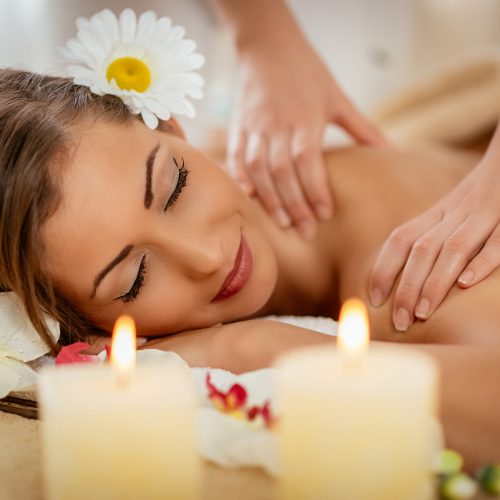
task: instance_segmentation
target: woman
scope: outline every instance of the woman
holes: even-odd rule
[[[42,315],[45,310],[63,324],[66,343],[90,324],[108,333],[118,315],[127,313],[135,317],[140,336],[160,337],[147,345],[179,352],[191,365],[206,365],[241,371],[269,365],[276,355],[295,346],[332,341],[315,332],[254,318],[268,314],[327,315],[336,318],[341,302],[354,294],[366,300],[369,269],[384,238],[396,226],[427,207],[458,183],[475,159],[456,153],[407,153],[367,148],[332,151],[325,158],[338,207],[337,217],[321,225],[315,240],[306,241],[292,229],[278,229],[259,203],[250,199],[218,165],[186,143],[175,120],[168,120],[160,130],[151,130],[129,113],[123,102],[113,96],[97,96],[65,79],[6,70],[0,72],[0,239],[0,285],[19,294],[36,329],[50,343]],[[500,285],[497,273],[467,292],[451,292],[439,310],[427,322],[413,324],[404,335],[393,329],[389,305],[370,311],[373,339],[412,343],[435,343],[420,347],[438,358],[443,372],[443,419],[449,444],[465,452],[469,467],[497,459],[500,446],[500,406],[491,397],[499,383],[500,338],[496,331],[500,322],[495,296]],[[465,362],[456,374],[456,362]]]

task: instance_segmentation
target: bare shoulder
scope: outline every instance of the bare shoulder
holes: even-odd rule
[[[500,346],[500,271],[496,271],[493,275],[471,288],[467,289],[461,289],[457,286],[453,287],[443,302],[431,317],[425,321],[416,321],[406,333],[400,333],[395,330],[390,319],[393,305],[391,299],[381,309],[371,309],[370,313],[374,328],[375,337],[380,340],[409,343],[458,344],[467,345]]]
[[[476,164],[480,157],[477,153],[468,152],[447,147],[426,145],[418,148],[408,149],[390,148],[378,148],[365,146],[331,149],[324,154],[325,162],[333,188],[340,184],[342,188],[339,193],[341,197],[344,191],[349,192],[356,186],[367,184],[377,187],[391,188],[396,185],[411,186],[419,186],[424,185],[428,188],[438,182],[437,189],[447,189],[451,183],[455,183],[462,177]]]

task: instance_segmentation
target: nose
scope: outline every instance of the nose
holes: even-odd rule
[[[220,238],[213,235],[207,235],[204,237],[198,233],[189,235],[184,234],[173,242],[174,250],[177,261],[187,275],[194,279],[201,279],[217,272],[225,265],[225,257],[222,248]]]

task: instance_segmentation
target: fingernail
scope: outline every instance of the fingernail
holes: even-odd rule
[[[148,339],[144,337],[137,337],[136,341],[136,345],[139,346],[144,345],[147,341]]]
[[[396,330],[401,331],[399,332],[404,332],[408,329],[410,322],[410,318],[409,314],[407,310],[403,308],[398,308],[395,315],[394,320]]]
[[[383,303],[384,299],[384,295],[380,289],[377,288],[370,291],[370,300],[373,306],[376,307],[380,307]]]
[[[467,270],[458,278],[458,282],[463,285],[466,285],[470,283],[474,277],[474,274],[472,270]]]
[[[291,223],[291,221],[289,217],[286,212],[281,208],[275,209],[274,216],[278,224],[282,227],[289,227]]]
[[[332,211],[331,208],[326,205],[322,203],[319,203],[315,205],[315,211],[317,216],[320,220],[325,221],[330,219],[332,215]]]
[[[429,315],[430,309],[430,302],[428,298],[424,297],[419,301],[419,302],[416,308],[415,315],[420,319],[427,319]]]
[[[313,238],[315,234],[315,228],[314,224],[307,220],[305,220],[298,223],[298,229],[301,234],[305,239],[309,240]]]

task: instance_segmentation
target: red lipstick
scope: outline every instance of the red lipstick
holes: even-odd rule
[[[216,296],[212,300],[211,302],[223,300],[237,294],[246,284],[252,272],[253,260],[251,251],[243,235],[241,235],[241,240],[235,260],[233,268],[229,273]]]

